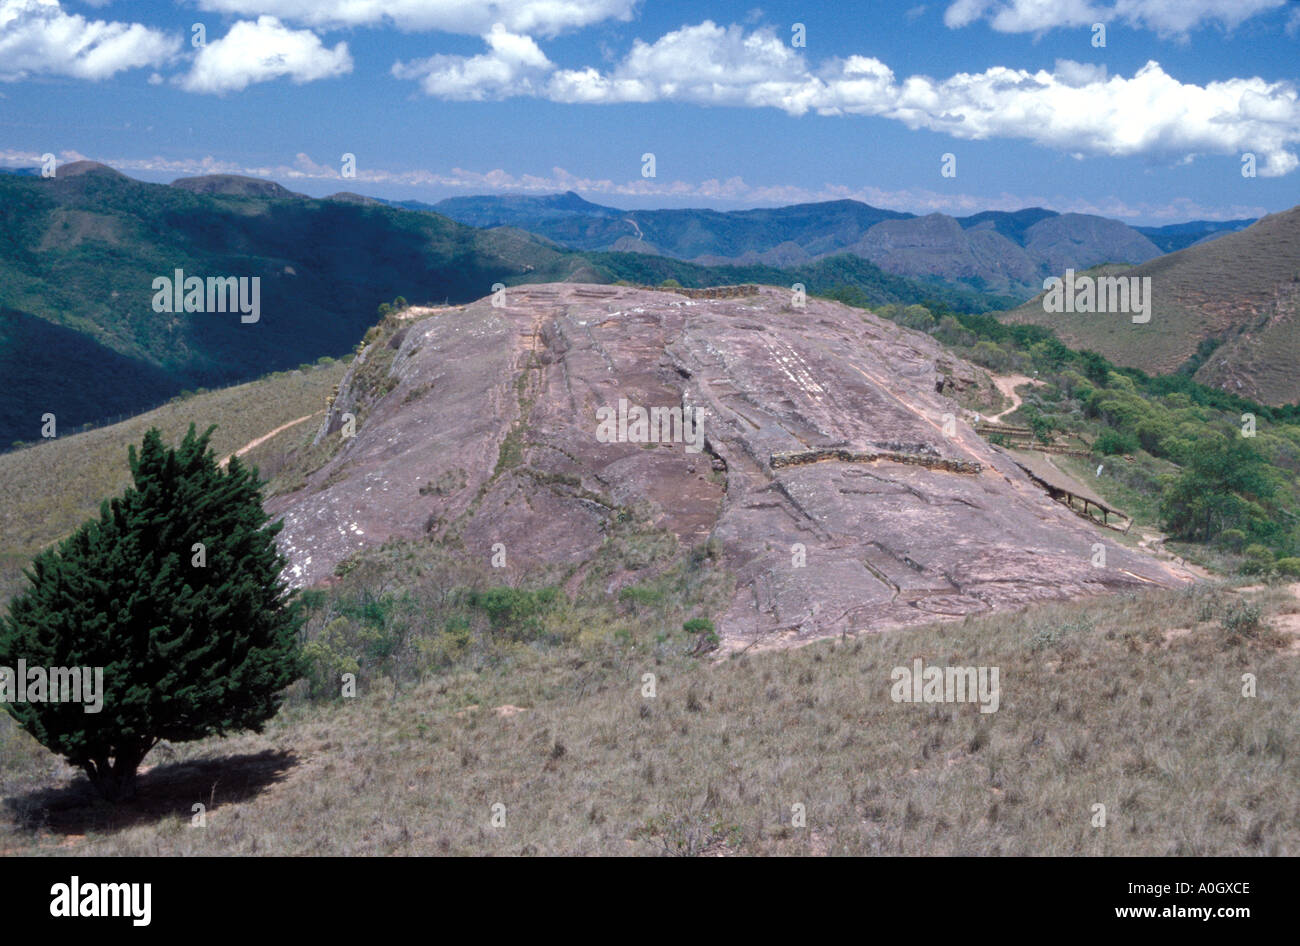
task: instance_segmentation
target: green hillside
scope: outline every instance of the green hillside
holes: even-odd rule
[[[518,231],[479,231],[438,216],[350,202],[299,198],[226,196],[131,180],[103,166],[84,163],[63,168],[56,179],[0,175],[0,312],[0,364],[12,370],[35,355],[42,363],[29,365],[30,384],[10,389],[0,421],[0,444],[34,439],[41,414],[54,409],[65,430],[131,409],[140,410],[184,389],[243,380],[349,350],[373,320],[377,303],[402,295],[414,301],[465,301],[488,294],[494,281],[512,282],[529,275],[563,279],[577,263],[566,254]],[[260,320],[244,325],[238,313],[155,313],[153,280],[181,268],[187,276],[260,276]],[[69,346],[74,360],[64,361],[68,335],[31,322],[33,318],[84,337]],[[113,352],[98,365],[91,352]]]
[[[982,313],[1005,307],[1015,301],[1010,298],[933,282],[891,275],[858,255],[843,254],[796,266],[734,265],[703,266],[666,257],[631,253],[587,253],[587,257],[598,271],[610,281],[623,280],[631,283],[656,285],[672,278],[685,288],[748,283],[785,286],[801,283],[809,294],[825,295],[860,305],[905,304],[935,302],[963,312]]]
[[[1113,362],[1162,375],[1182,369],[1204,383],[1271,405],[1300,401],[1300,373],[1295,370],[1300,353],[1300,207],[1266,217],[1246,228],[1133,267],[1101,267],[1089,274],[1151,278],[1152,317],[1147,324],[1134,324],[1128,315],[1109,313],[1044,313],[1042,295],[1006,313],[1005,322],[1048,326],[1070,347],[1097,351]]]
[[[1050,328],[1031,324],[1008,324],[991,315],[892,304],[872,307],[876,314],[930,334],[953,352],[1000,375],[1019,376],[1021,404],[1003,415],[999,422],[1030,428],[1038,441],[1060,441],[1084,452],[1084,457],[1057,457],[1059,463],[1115,507],[1134,517],[1133,541],[1145,531],[1167,536],[1183,554],[1219,571],[1300,578],[1300,405],[1269,406],[1196,381],[1186,373],[1152,376],[1138,369],[1116,366],[1098,353],[1067,348]]]

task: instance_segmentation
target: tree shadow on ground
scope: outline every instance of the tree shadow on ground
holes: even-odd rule
[[[47,830],[60,835],[84,835],[90,832],[110,832],[178,816],[191,819],[195,803],[201,803],[208,814],[223,805],[249,800],[285,778],[301,760],[290,750],[265,750],[261,752],[162,764],[140,771],[135,798],[115,805],[99,799],[85,775],[63,786],[41,789],[6,799],[3,806],[14,827],[29,831]]]

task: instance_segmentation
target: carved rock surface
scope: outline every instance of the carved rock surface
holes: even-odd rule
[[[1063,598],[1155,585],[1170,587],[1194,580],[1168,563],[1125,548],[1050,498],[1007,457],[964,424],[943,377],[976,378],[981,370],[957,360],[929,337],[844,305],[812,299],[794,308],[789,290],[767,287],[731,298],[693,298],[674,292],[584,284],[547,284],[508,289],[504,308],[487,298],[466,306],[422,311],[404,326],[385,388],[345,446],[297,492],[272,499],[268,509],[285,520],[280,539],[295,585],[318,583],[358,547],[395,538],[447,540],[486,563],[496,542],[505,545],[511,569],[581,565],[600,544],[618,511],[636,505],[688,548],[714,537],[737,584],[729,607],[714,619],[728,647],[798,641],[849,631],[892,628]],[[701,409],[705,450],[695,454],[683,443],[601,442],[597,410],[618,408],[620,399],[642,407]],[[337,437],[338,418],[331,415],[321,429]],[[337,404],[356,403],[345,383]],[[1105,565],[1094,566],[1098,542],[1105,549]]]

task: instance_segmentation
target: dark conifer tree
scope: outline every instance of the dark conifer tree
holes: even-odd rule
[[[84,770],[101,796],[116,801],[134,795],[136,768],[159,740],[177,742],[261,727],[278,711],[284,688],[301,674],[298,607],[280,576],[285,563],[273,540],[281,525],[270,524],[262,506],[257,472],[234,458],[221,470],[207,444],[213,428],[197,437],[193,424],[177,449],[168,448],[155,428],[146,433],[140,452],[128,451],[134,484],[57,547],[41,553],[26,573],[30,587],[11,602],[8,617],[0,622],[0,667],[16,668],[19,657],[29,666],[103,668],[103,710],[89,714],[82,703],[29,702],[4,704],[20,725],[45,746]]]

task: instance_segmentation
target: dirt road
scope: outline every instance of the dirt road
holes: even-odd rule
[[[232,456],[242,456],[249,451],[267,441],[282,432],[315,416],[325,412],[319,411],[312,414],[306,415],[288,422],[249,442],[235,451],[233,455],[228,455],[220,460],[219,466],[224,469],[228,464]]]
[[[994,375],[992,378],[998,390],[1013,401],[1012,405],[999,413],[988,418],[988,422],[999,422],[1001,418],[1013,412],[1021,406],[1023,400],[1014,390],[1023,384],[1042,385],[1042,381],[1027,376],[1019,375],[998,376]]]

